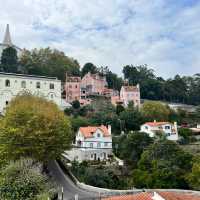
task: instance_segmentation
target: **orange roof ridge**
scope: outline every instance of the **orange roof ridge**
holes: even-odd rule
[[[79,129],[85,138],[93,137],[93,133],[96,132],[97,129],[100,129],[103,133],[104,137],[105,137],[109,136],[109,132],[107,127],[103,125],[99,126],[94,126],[80,127]]]
[[[149,125],[150,126],[157,126],[167,124],[173,124],[170,122],[146,122],[145,124]]]

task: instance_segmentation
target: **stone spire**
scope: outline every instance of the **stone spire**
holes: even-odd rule
[[[9,29],[9,24],[7,24],[6,29],[5,36],[4,37],[3,44],[8,45],[12,45],[12,43]]]

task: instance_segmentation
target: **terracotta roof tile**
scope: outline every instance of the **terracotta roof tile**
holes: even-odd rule
[[[111,197],[103,198],[103,200],[152,200],[153,193],[152,195],[152,193],[148,193],[144,192],[142,193],[141,193],[133,195],[127,195],[115,196]]]
[[[144,124],[151,126],[158,126],[168,124],[172,124],[169,122],[147,122]]]
[[[136,86],[121,86],[123,87],[125,91],[129,92],[134,91],[139,91],[138,87]]]
[[[167,200],[200,200],[200,195],[197,195],[189,193],[167,192],[155,192],[158,194],[164,199]],[[141,192],[143,193],[128,195],[115,196],[111,197],[103,198],[103,200],[153,200],[153,193],[147,192]]]
[[[189,194],[191,193],[186,193],[170,192],[156,192],[166,200],[200,200],[200,196],[199,195]]]
[[[104,137],[106,137],[110,136],[109,132],[107,127],[103,125],[99,126],[92,126],[84,127],[80,127],[80,129],[79,129],[86,139],[87,138],[93,137],[93,133],[96,132],[97,129],[100,129],[103,133]]]

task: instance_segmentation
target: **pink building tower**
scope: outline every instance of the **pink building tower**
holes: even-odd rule
[[[127,107],[130,102],[133,102],[134,104],[134,106],[140,107],[140,87],[138,83],[136,86],[122,86],[120,93],[120,100],[123,101],[124,106]]]
[[[106,78],[104,76],[100,76],[97,72],[97,74],[92,74],[89,72],[82,78],[81,83],[81,89],[86,91],[86,94],[89,95],[102,95],[105,89],[106,84],[107,86]]]
[[[80,93],[81,77],[69,76],[68,77],[66,73],[65,93],[66,91],[66,101],[70,103],[76,100],[80,100],[81,95]]]

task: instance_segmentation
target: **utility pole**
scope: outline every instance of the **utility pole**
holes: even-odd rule
[[[62,192],[61,196],[61,200],[64,200],[64,195],[63,186],[61,192]]]
[[[78,194],[75,195],[75,200],[78,200]]]

